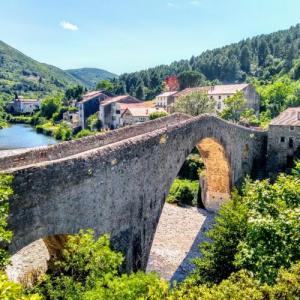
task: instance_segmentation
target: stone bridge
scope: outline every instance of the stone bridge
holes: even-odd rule
[[[216,210],[228,197],[232,187],[240,185],[247,174],[256,177],[263,171],[266,156],[267,133],[256,131],[232,124],[211,115],[202,115],[194,118],[181,114],[173,115],[146,123],[51,146],[26,150],[21,153],[0,158],[0,172],[14,175],[13,188],[15,193],[10,204],[9,226],[14,233],[11,249],[12,254],[37,239],[71,234],[75,234],[81,229],[93,228],[97,235],[109,233],[114,248],[123,252],[126,258],[126,270],[145,269],[154,235],[166,197],[172,183],[188,155],[197,147],[204,161],[206,169],[201,179],[203,203],[207,209]]]

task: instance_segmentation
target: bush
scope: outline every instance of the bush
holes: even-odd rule
[[[178,203],[190,205],[196,205],[197,203],[198,194],[199,186],[199,181],[193,181],[185,179],[177,179],[179,178],[175,179],[170,189],[169,194],[167,197],[166,201],[169,203]]]
[[[76,134],[75,139],[79,139],[87,136],[93,135],[96,133],[87,129],[84,129],[80,131]]]
[[[46,98],[42,100],[41,105],[41,115],[46,118],[49,119],[52,117],[55,112],[59,111],[60,105],[61,107],[62,96],[58,95],[50,95],[52,96],[47,96]]]
[[[152,120],[153,120],[163,117],[167,116],[168,114],[167,112],[159,111],[155,112],[154,112],[149,115],[149,119]]]
[[[87,121],[87,125],[88,127],[91,131],[96,130],[100,130],[102,127],[102,123],[100,119],[99,121],[98,114],[99,113],[96,113],[88,117]]]
[[[54,131],[53,135],[56,139],[66,141],[71,139],[72,134],[72,130],[64,121],[57,126],[56,127]]]

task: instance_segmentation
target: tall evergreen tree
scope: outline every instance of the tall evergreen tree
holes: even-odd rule
[[[258,60],[259,66],[264,66],[265,62],[266,59],[269,53],[269,50],[268,45],[265,39],[262,39],[260,42],[258,49]]]
[[[246,45],[242,47],[240,61],[241,65],[241,69],[245,72],[248,73],[250,72],[251,62],[251,58],[250,51],[247,45]]]

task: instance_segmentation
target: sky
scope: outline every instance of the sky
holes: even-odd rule
[[[168,64],[175,60],[185,59],[209,49],[218,47],[260,34],[268,33],[287,28],[300,22],[300,0],[106,0],[0,0],[0,39],[25,54],[39,61],[54,65],[63,69],[86,67],[102,68],[117,74],[136,71],[162,64]]]

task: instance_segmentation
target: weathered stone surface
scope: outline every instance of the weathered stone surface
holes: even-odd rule
[[[200,141],[207,138],[214,139],[224,150],[229,168],[230,187],[240,184],[247,174],[256,175],[265,160],[265,153],[267,133],[255,131],[232,124],[211,115],[203,115],[193,118],[188,118],[183,115],[176,115],[142,125],[121,129],[106,135],[107,140],[101,135],[72,142],[59,144],[38,150],[33,150],[14,156],[10,156],[1,167],[2,172],[14,174],[13,186],[15,194],[10,203],[9,227],[14,233],[11,249],[13,253],[34,241],[44,237],[56,235],[75,234],[81,229],[93,228],[97,235],[110,232],[114,248],[124,251],[127,270],[145,269],[154,235],[160,216],[164,202],[171,185],[187,156]]]

